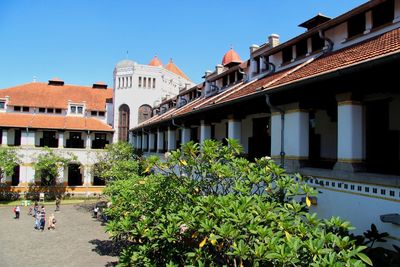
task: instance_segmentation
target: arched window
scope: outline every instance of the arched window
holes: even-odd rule
[[[150,118],[152,114],[152,109],[150,105],[145,104],[145,105],[140,106],[138,110],[138,122],[139,124],[146,120]]]
[[[118,84],[117,88],[121,88],[121,79],[119,76],[118,80]]]
[[[118,140],[121,141],[128,141],[128,137],[129,137],[128,133],[129,129],[130,111],[129,106],[125,104],[124,104],[120,106],[119,111],[118,134]]]

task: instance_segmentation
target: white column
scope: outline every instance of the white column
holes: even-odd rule
[[[176,133],[174,129],[168,128],[167,134],[168,146],[168,151],[176,150]]]
[[[64,132],[58,132],[58,146],[59,148],[63,148],[64,146]]]
[[[144,133],[142,133],[142,149],[143,151],[147,151],[148,149],[148,144],[147,140],[148,142],[147,135]]]
[[[132,132],[132,141],[131,141],[133,146],[136,148],[137,144],[137,135],[134,135]]]
[[[281,121],[281,114],[278,112],[276,112],[271,114],[271,157],[274,158],[278,158],[280,157],[281,149],[281,128],[282,124]]]
[[[150,133],[149,136],[148,152],[150,152],[154,151],[155,147],[154,146],[155,135],[154,133]]]
[[[365,28],[364,34],[366,34],[370,32],[372,28],[373,21],[372,20],[372,11],[370,10],[371,11],[367,11],[365,14],[366,23]]]
[[[63,167],[59,167],[61,168],[58,168],[58,176],[56,182],[56,183],[61,184],[67,183],[67,179],[65,179],[64,174],[65,172]]]
[[[22,131],[21,136],[21,145],[28,146],[35,146],[35,131],[31,130],[29,130],[23,129],[25,130],[20,130]]]
[[[228,124],[228,138],[231,139],[237,139],[241,144],[241,121],[239,120],[229,119]]]
[[[8,129],[2,129],[2,146],[7,146],[8,144]]]
[[[338,162],[349,163],[362,163],[364,153],[363,152],[363,132],[364,128],[363,117],[363,108],[361,104],[353,101],[344,101],[338,103]]]
[[[90,149],[91,147],[92,142],[91,137],[92,134],[91,133],[87,133],[86,136],[86,145],[85,143],[86,149]]]
[[[190,142],[191,134],[191,129],[189,128],[183,128],[181,134],[181,143],[184,144]]]
[[[205,141],[203,140],[210,139],[211,137],[211,126],[204,123],[206,122],[202,121],[201,120],[200,131],[200,143],[202,143]]]
[[[400,0],[395,0],[394,13],[395,11],[394,17],[394,21],[392,22],[396,23],[394,22],[399,22],[400,20]]]
[[[164,132],[162,132],[159,128],[157,131],[157,144],[158,152],[159,152],[163,151],[164,143]]]
[[[92,184],[92,166],[90,166],[86,165],[85,167],[84,165],[83,180],[83,186],[91,186]]]
[[[139,134],[137,136],[137,144],[136,148],[138,149],[142,149],[142,136],[143,135]]]
[[[292,158],[296,160],[308,159],[309,153],[309,113],[305,111],[300,110],[296,110],[292,111],[288,110],[285,115],[284,146],[286,156],[289,160]]]

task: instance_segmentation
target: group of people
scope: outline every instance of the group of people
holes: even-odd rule
[[[34,229],[43,231],[45,229],[46,223],[46,211],[44,205],[39,206],[38,202],[35,202],[35,203],[32,209],[30,206],[28,214],[34,217],[35,218],[35,222]],[[56,219],[53,212],[48,218],[47,223],[47,229],[50,230],[54,230],[56,227]],[[19,205],[18,205],[13,208],[13,211],[15,215],[15,219],[19,219],[21,210]],[[56,201],[56,211],[59,211],[60,205],[60,201],[58,198]]]
[[[36,201],[33,210],[33,216],[35,219],[35,224],[34,228],[37,230],[41,230],[42,232],[45,228],[46,222],[46,211],[44,205],[43,205],[40,207]],[[47,223],[48,221],[48,230],[54,230],[56,226],[56,220],[53,212],[49,217]]]

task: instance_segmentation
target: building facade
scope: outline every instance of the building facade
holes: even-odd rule
[[[298,172],[309,177],[308,183],[318,189],[320,193],[313,208],[321,217],[339,216],[352,222],[357,228],[356,232],[361,233],[375,223],[381,231],[388,231],[393,240],[400,240],[399,216],[400,200],[400,95],[396,73],[400,65],[400,0],[373,0],[333,19],[320,14],[299,25],[305,29],[304,33],[280,44],[279,35],[271,34],[265,44],[250,46],[248,59],[243,62],[233,49],[225,54],[220,65],[216,66],[214,71],[206,71],[203,83],[180,91],[175,98],[167,99],[153,107],[153,116],[135,127],[131,127],[132,143],[147,154],[163,152],[179,148],[179,144],[192,140],[201,142],[209,138],[220,140],[231,138],[239,140],[250,159],[263,156],[271,156],[290,172]]]
[[[177,95],[181,89],[191,87],[194,85],[184,73],[170,60],[168,64],[164,66],[161,61],[156,55],[147,65],[139,64],[130,60],[123,60],[118,63],[114,70],[114,116],[113,123],[115,130],[114,141],[126,141],[130,138],[128,132],[130,128],[134,127],[152,116],[152,107],[164,97],[169,98]]]
[[[31,185],[40,186],[45,184],[44,177],[35,177],[35,172],[33,166],[40,154],[45,153],[43,148],[47,147],[62,156],[73,155],[76,159],[70,164],[64,168],[60,168],[57,184],[65,188],[66,192],[74,194],[82,194],[101,193],[104,182],[93,175],[92,169],[96,161],[98,153],[102,153],[104,146],[111,143],[114,129],[107,123],[112,115],[112,90],[103,83],[96,83],[91,87],[68,85],[56,77],[47,83],[34,82],[0,90],[0,140],[1,146],[14,147],[21,162],[15,169],[13,177],[5,177],[4,182],[10,185],[13,191],[23,193],[28,191]]]

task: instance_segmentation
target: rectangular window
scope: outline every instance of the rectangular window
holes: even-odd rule
[[[55,109],[55,113],[57,114],[61,114],[62,112],[62,110],[60,109]]]
[[[147,80],[145,76],[143,79],[143,88],[146,88],[146,80]]]
[[[366,23],[365,13],[361,13],[349,19],[347,23],[348,37],[349,38],[359,35],[364,33],[365,29]]]
[[[39,113],[45,113],[46,109],[44,108],[39,108]]]
[[[23,112],[29,112],[29,107],[22,107]]]
[[[5,109],[5,101],[0,101],[0,109]]]
[[[81,132],[70,132],[69,135],[69,139],[67,139],[66,144],[67,144],[67,148],[84,148],[84,140],[82,140],[82,136]]]
[[[21,111],[21,107],[19,106],[14,106],[14,111]]]
[[[282,63],[286,63],[291,61],[293,57],[292,52],[292,46],[288,46],[290,47],[284,47],[286,48],[282,49]]]
[[[44,131],[43,134],[43,138],[40,139],[40,147],[46,147],[44,146],[51,147],[58,147],[58,139],[56,139],[56,132],[54,131]]]
[[[91,111],[91,116],[97,116],[97,111]]]
[[[156,78],[153,78],[153,88],[152,86],[153,90],[156,86]]]
[[[148,79],[148,88],[151,88],[151,80],[153,79],[149,78]]]
[[[83,112],[83,107],[82,106],[78,106],[77,108],[77,112],[78,114],[82,114]]]
[[[76,106],[71,106],[71,113],[74,113],[75,115],[76,111]]]
[[[374,28],[382,26],[386,24],[392,23],[394,19],[394,0],[389,0],[378,5],[372,9],[372,27]]]
[[[307,39],[303,39],[305,40],[302,40],[296,44],[296,57],[298,58],[306,55],[308,51]]]
[[[52,108],[48,108],[47,111],[47,113],[54,113],[54,109]]]
[[[99,111],[98,114],[98,116],[103,116],[104,117],[105,116],[105,112],[103,111]]]
[[[311,39],[312,50],[313,52],[318,51],[323,49],[325,45],[325,41],[321,38],[320,38],[318,34],[316,34],[312,36]]]

